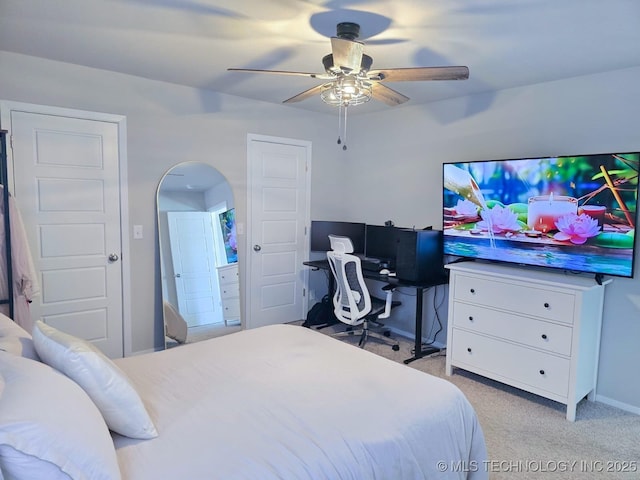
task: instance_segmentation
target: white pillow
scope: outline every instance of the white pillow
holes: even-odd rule
[[[0,469],[7,479],[24,480],[42,479],[53,480],[85,479],[116,480],[121,478],[115,449],[108,429],[99,411],[84,391],[75,383],[47,365],[0,351],[0,377],[4,386],[0,388]]]
[[[42,361],[62,372],[81,386],[98,407],[110,429],[124,436],[141,439],[150,439],[158,435],[155,427],[139,395],[124,372],[91,343],[60,331],[39,320],[35,323],[32,334],[36,350]]]
[[[0,349],[13,354],[36,360],[40,360],[35,350],[31,335],[25,330],[6,315],[0,313]]]

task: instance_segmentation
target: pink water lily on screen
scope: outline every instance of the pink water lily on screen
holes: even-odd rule
[[[517,219],[517,214],[512,211],[508,208],[499,206],[496,206],[491,209],[482,210],[480,213],[483,221],[478,222],[477,227],[495,233],[516,232],[520,230],[521,226]]]
[[[455,210],[458,215],[473,216],[477,215],[478,206],[472,202],[466,199],[459,199],[455,207]]]
[[[574,244],[584,244],[590,238],[598,235],[601,229],[597,220],[584,213],[579,215],[572,213],[560,217],[556,222],[556,226],[559,231],[554,236],[554,240],[565,241],[569,241]]]

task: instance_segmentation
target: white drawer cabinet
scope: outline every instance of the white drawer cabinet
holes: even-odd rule
[[[564,397],[568,396],[568,390],[570,363],[570,359],[552,355],[528,348],[496,338],[472,333],[461,329],[455,333],[456,337],[452,350],[453,359],[459,359],[460,364],[472,364],[478,373],[489,372],[494,373],[488,376],[512,385],[515,380],[523,390],[533,391],[532,389],[541,390],[540,395],[545,396],[554,395]]]
[[[239,284],[238,263],[218,267],[218,274],[223,314],[225,325],[227,325],[231,322],[240,322],[240,303]]]
[[[473,372],[562,403],[567,404],[567,419],[574,422],[577,403],[586,396],[592,401],[595,396],[602,313],[605,285],[609,280],[600,285],[592,278],[561,273],[524,269],[497,264],[466,262],[448,265],[450,272],[448,334],[446,373],[452,375],[454,367]]]
[[[553,286],[537,285],[536,294],[532,294],[532,284],[526,282],[522,284],[513,283],[510,279],[492,278],[482,278],[460,275],[455,290],[455,299],[462,301],[508,311],[525,312],[529,316],[568,323],[573,320],[574,304],[575,297],[572,292],[557,291]],[[527,272],[523,270],[523,277]]]
[[[453,319],[454,327],[460,329],[504,339],[536,348],[564,355],[570,355],[573,330],[571,326],[544,321],[527,316],[518,315],[508,311],[502,311],[471,304],[459,302],[456,306],[456,313]]]

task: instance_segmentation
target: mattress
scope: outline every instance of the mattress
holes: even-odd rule
[[[387,479],[391,480],[436,478],[457,479],[487,477],[482,466],[487,457],[482,431],[472,407],[457,387],[447,381],[394,362],[304,327],[276,324],[150,354],[116,360],[137,388],[160,435],[152,440],[136,440],[113,434],[123,480],[190,479],[258,480],[279,479]]]

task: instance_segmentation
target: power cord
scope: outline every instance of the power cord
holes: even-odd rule
[[[443,329],[443,326],[439,314],[439,310],[444,303],[445,295],[443,294],[440,302],[436,305],[436,300],[439,288],[439,286],[435,286],[434,291],[434,301],[433,303],[434,317],[438,325],[438,329],[433,336],[433,340],[426,342],[422,342],[422,346],[432,346],[436,342],[437,336]],[[431,330],[426,338],[431,338],[431,333],[433,330],[434,325],[432,324]],[[432,290],[428,289],[427,291]]]

